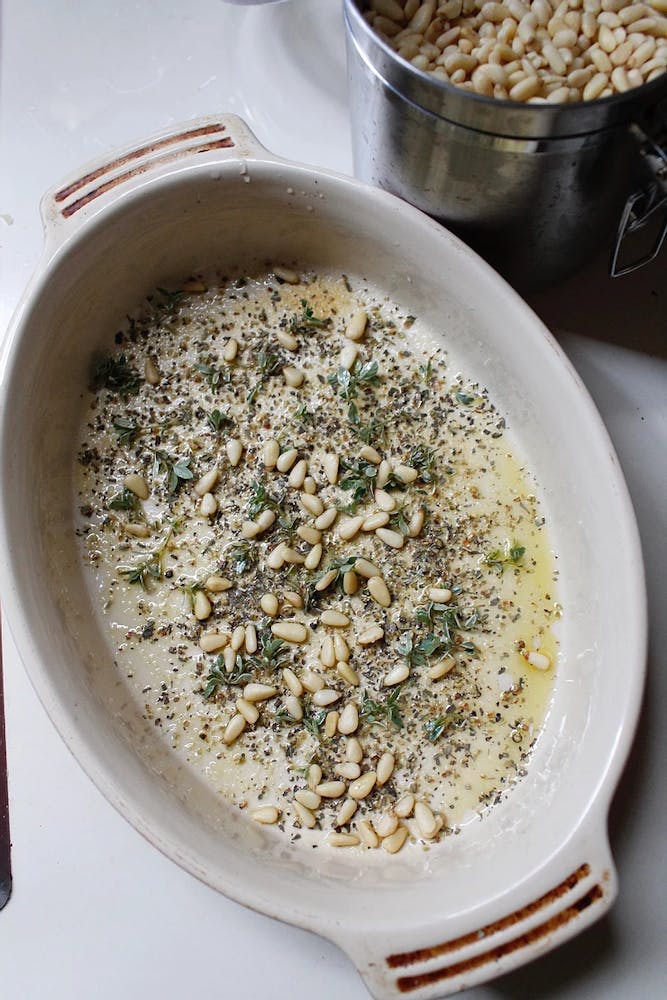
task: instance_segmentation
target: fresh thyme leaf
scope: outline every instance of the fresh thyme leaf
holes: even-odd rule
[[[483,562],[487,565],[495,569],[498,575],[502,575],[507,565],[520,566],[526,551],[525,547],[516,541],[510,542],[506,541],[502,548],[492,550],[484,557]]]
[[[226,367],[222,369],[216,367],[210,361],[197,363],[193,367],[202,374],[206,376],[206,380],[213,391],[217,391],[221,383],[228,383],[232,380],[230,370]]]
[[[117,356],[109,356],[99,361],[94,370],[93,377],[93,385],[94,389],[105,388],[125,395],[136,393],[144,380],[139,375],[128,363],[124,353]]]
[[[371,699],[367,692],[364,692],[359,714],[362,719],[372,725],[379,725],[386,728],[392,726],[398,729],[403,728],[403,720],[398,704],[403,685],[396,685],[385,698],[378,700]]]
[[[114,496],[109,502],[108,509],[118,511],[130,511],[135,512],[139,510],[139,501],[137,497],[131,490],[124,488],[121,493]]]
[[[247,670],[240,654],[236,657],[234,669],[230,672],[226,670],[224,658],[220,653],[211,666],[206,681],[206,685],[203,691],[203,698],[208,701],[223,688],[233,686],[241,686],[251,680],[252,676],[251,672]]]
[[[153,476],[157,477],[160,473],[164,473],[169,494],[177,493],[184,482],[194,479],[194,474],[190,467],[191,458],[176,458],[161,450],[154,451]]]
[[[234,567],[236,573],[241,575],[250,570],[258,562],[258,555],[256,547],[247,541],[238,541],[231,546],[228,554],[229,560]]]
[[[270,352],[262,351],[257,355],[256,362],[256,366],[260,373],[260,377],[246,397],[246,403],[253,403],[260,390],[269,378],[278,371],[282,364],[282,358],[278,355]]]
[[[378,473],[378,467],[362,458],[353,460],[342,460],[341,465],[342,478],[339,479],[339,485],[343,490],[352,492],[352,502],[357,504],[373,493],[375,480]]]
[[[311,328],[315,327],[324,328],[329,326],[332,321],[328,318],[315,317],[312,307],[308,303],[306,299],[301,299],[302,312],[301,315],[294,314],[291,319],[290,324],[291,331],[294,333],[302,332],[304,328]]]
[[[378,373],[378,364],[374,361],[370,361],[363,364],[358,359],[350,371],[341,365],[334,373],[329,375],[327,380],[342,399],[349,403],[347,416],[349,421],[354,424],[358,423],[359,419],[358,409],[355,402],[361,389],[365,386],[376,386],[380,384],[380,377]]]
[[[428,384],[433,376],[434,372],[431,359],[429,359],[426,364],[419,365],[418,370],[421,377],[424,382]]]
[[[246,511],[249,518],[253,520],[262,512],[267,509],[275,511],[276,513],[284,516],[285,512],[283,506],[284,494],[279,497],[274,497],[270,495],[263,484],[258,481],[254,481],[251,488],[252,492],[247,505]]]
[[[412,450],[407,464],[417,469],[419,474],[418,481],[427,484],[433,483],[436,479],[434,470],[436,463],[436,452],[422,443]]]
[[[427,626],[432,634],[440,640],[441,646],[436,652],[440,655],[459,649],[472,655],[477,655],[477,648],[473,642],[462,637],[459,633],[470,631],[483,624],[483,614],[476,608],[465,609],[453,604],[445,604],[430,602],[425,606],[418,607],[415,612],[415,617],[420,624]]]
[[[313,736],[319,740],[321,739],[321,728],[324,724],[327,716],[327,710],[323,708],[314,708],[308,700],[304,706],[302,724]]]
[[[455,395],[458,402],[464,405],[469,405],[475,402],[475,397],[463,391],[457,391]]]
[[[456,711],[454,705],[450,705],[447,709],[444,715],[441,715],[431,720],[424,725],[424,732],[427,738],[431,742],[436,742],[443,734],[447,733],[452,729],[460,726],[466,721],[466,717],[464,713]]]
[[[124,417],[118,417],[113,420],[113,427],[117,434],[118,442],[121,445],[128,445],[132,444],[139,432],[139,426],[132,418]]]
[[[293,420],[307,426],[314,426],[316,422],[316,414],[307,408],[306,403],[302,403],[294,412],[293,416]]]
[[[282,668],[286,660],[290,658],[290,648],[283,640],[274,638],[268,625],[265,625],[258,630],[258,648],[257,652],[246,657],[246,663],[260,670],[276,670]]]
[[[389,522],[390,528],[401,533],[402,534],[407,536],[409,533],[409,526],[402,509],[399,509],[391,514]]]
[[[351,421],[352,429],[359,439],[369,445],[376,445],[384,443],[386,435],[386,420],[377,417],[373,417],[365,424],[358,423],[359,420]]]
[[[215,409],[208,415],[207,420],[209,425],[214,432],[220,433],[225,426],[234,424],[232,418],[226,413],[224,413],[217,409]]]
[[[397,650],[411,667],[427,666],[431,658],[436,655],[441,655],[449,650],[449,644],[430,631],[425,638],[415,643],[411,631],[403,634],[397,645]]]

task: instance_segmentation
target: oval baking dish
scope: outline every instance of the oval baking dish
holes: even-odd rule
[[[623,479],[604,427],[579,379],[547,331],[507,284],[447,231],[395,197],[341,176],[277,159],[260,147],[239,118],[223,116],[189,123],[93,167],[45,197],[46,252],[18,309],[2,364],[1,463],[2,598],[16,642],[43,704],[76,757],[105,795],[157,847],[202,880],[242,903],[330,938],[347,951],[375,997],[437,997],[500,974],[560,943],[598,918],[615,898],[616,878],[606,836],[607,809],[637,722],[643,680],[646,636],[643,572],[636,526]],[[523,780],[487,815],[431,849],[368,859],[362,850],[307,852],[229,806],[168,750],[132,703],[113,670],[111,653],[97,626],[76,547],[72,478],[76,432],[93,353],[109,343],[123,316],[152,289],[207,267],[250,267],[266,261],[362,274],[435,329],[472,377],[486,386],[539,485],[559,568],[559,597],[566,610],[560,628],[561,655],[550,711]]]

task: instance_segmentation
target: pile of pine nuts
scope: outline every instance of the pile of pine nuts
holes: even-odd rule
[[[632,2],[625,0],[447,0],[368,0],[364,16],[376,32],[402,57],[419,70],[486,97],[524,102],[557,104],[598,99],[627,91],[655,79],[667,69],[667,0]]]

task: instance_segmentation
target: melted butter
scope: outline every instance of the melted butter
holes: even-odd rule
[[[253,667],[253,679],[277,685],[280,696],[260,705],[260,720],[229,747],[222,738],[243,686],[222,687],[208,700],[202,693],[216,657],[202,652],[198,642],[201,631],[231,632],[237,624],[266,625],[258,599],[268,589],[283,598],[281,616],[303,621],[310,629],[308,644],[289,648],[290,667],[316,670],[341,696],[337,709],[349,702],[385,704],[393,690],[382,685],[387,672],[404,661],[398,646],[410,634],[415,642],[441,629],[417,621],[429,585],[452,587],[463,619],[474,613],[480,621],[471,629],[454,628],[456,668],[442,680],[431,681],[426,674],[435,659],[412,667],[410,680],[398,694],[400,728],[385,717],[363,719],[357,734],[364,748],[363,770],[373,768],[386,748],[396,755],[392,780],[360,805],[357,817],[385,811],[409,789],[444,817],[445,832],[493,804],[521,776],[547,712],[554,673],[531,668],[520,651],[535,648],[556,663],[554,558],[530,474],[510,451],[501,420],[481,387],[458,376],[431,336],[363,281],[322,276],[293,287],[261,278],[239,289],[227,282],[203,295],[186,296],[173,307],[144,307],[119,349],[132,369],[142,371],[146,355],[157,358],[161,384],[124,396],[104,389],[92,396],[82,429],[77,505],[85,511],[82,549],[100,618],[114,660],[136,710],[189,765],[202,773],[221,795],[242,808],[275,802],[293,830],[293,795],[313,759],[322,765],[325,780],[335,779],[334,765],[343,759],[345,740],[284,723],[285,686],[278,670]],[[396,464],[407,461],[418,443],[435,450],[434,482],[392,492],[409,518],[420,505],[429,512],[424,532],[397,552],[368,532],[342,543],[335,528],[324,534],[325,555],[316,571],[271,572],[264,564],[269,550],[282,537],[280,524],[251,544],[258,563],[240,573],[233,554],[256,482],[261,481],[274,498],[285,494],[286,520],[310,523],[282,475],[262,469],[261,444],[270,437],[308,457],[326,506],[346,503],[351,494],[327,483],[319,463],[329,449],[352,461],[362,446],[349,421],[348,404],[326,381],[336,371],[348,316],[363,303],[371,316],[371,330],[359,345],[361,364],[377,360],[381,383],[362,387],[356,400],[362,424],[382,416],[387,429],[371,441]],[[285,590],[307,593],[331,560],[361,555],[379,564],[394,599],[386,612],[373,603],[363,586],[355,596],[326,591],[315,609],[303,612],[284,603]],[[351,688],[319,661],[322,636],[333,632],[317,625],[319,613],[331,606],[346,612],[354,624],[345,634],[361,684]],[[235,585],[223,594],[209,594],[214,613],[203,625],[194,620],[189,591],[213,572],[230,577]],[[151,497],[132,514],[109,509],[128,473],[140,471],[151,485]],[[212,522],[200,515],[192,484],[215,464],[223,473],[215,491],[220,510]],[[170,494],[157,453],[188,460],[193,477]],[[146,577],[147,591],[129,583],[126,573],[158,551],[160,579]],[[140,429],[135,441],[120,446],[112,424],[129,413]],[[373,622],[385,627],[384,643],[364,649],[354,639]],[[281,365],[296,365],[306,374],[303,388],[289,390],[278,373]],[[275,332],[288,327],[295,316],[299,352],[282,351]],[[232,436],[242,439],[245,453],[237,469],[226,460],[225,441]],[[221,359],[223,345],[231,335],[240,342],[238,359],[227,367]],[[148,540],[128,536],[125,523],[141,517],[150,529]],[[276,373],[264,378],[259,362],[271,351],[281,358]],[[232,421],[218,436],[207,418],[216,409]],[[322,805],[320,829],[330,830],[337,804]],[[327,325],[303,323],[305,299],[312,318],[327,317]],[[432,727],[452,714],[457,722],[436,735]],[[376,510],[371,496],[360,503],[360,514]],[[516,543],[526,552],[514,562],[509,552]],[[304,843],[322,836],[301,830]],[[253,406],[248,404],[248,392],[259,384]],[[310,418],[294,417],[304,405]]]

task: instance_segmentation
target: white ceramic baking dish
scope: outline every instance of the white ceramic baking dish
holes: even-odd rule
[[[579,379],[548,332],[508,285],[449,233],[404,202],[346,177],[282,161],[263,150],[237,117],[225,116],[189,123],[91,168],[44,198],[45,255],[13,321],[2,363],[1,462],[2,600],[18,648],[44,706],[74,754],[105,795],[156,846],[199,878],[240,902],[333,939],[349,954],[375,997],[438,997],[498,975],[546,951],[589,925],[610,907],[617,888],[606,832],[608,806],[637,722],[643,681],[646,633],[643,573],[636,526],[623,479],[604,427]],[[205,268],[271,261],[364,274],[437,329],[469,375],[482,381],[506,418],[517,448],[538,478],[558,560],[560,599],[565,609],[553,703],[525,777],[499,806],[428,852],[407,848],[397,855],[325,847],[307,853],[272,829],[259,827],[223,801],[177,758],[141,718],[112,668],[112,655],[98,627],[81,569],[74,534],[72,473],[77,424],[93,351],[107,345],[125,314],[153,288]]]

